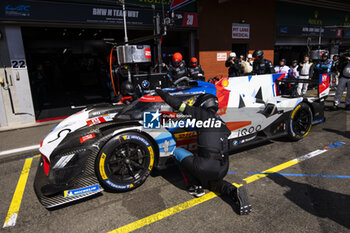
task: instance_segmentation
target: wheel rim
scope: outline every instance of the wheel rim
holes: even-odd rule
[[[308,109],[301,109],[295,114],[292,126],[293,128],[293,132],[298,135],[302,136],[307,133],[309,129],[311,124],[311,120],[310,113]]]
[[[124,142],[116,147],[111,156],[107,158],[106,165],[107,174],[110,180],[114,181],[118,183],[130,183],[130,181],[136,180],[142,176],[142,174],[147,167],[147,163],[148,157],[147,148],[137,143],[133,142]]]

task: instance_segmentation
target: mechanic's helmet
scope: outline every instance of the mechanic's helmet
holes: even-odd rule
[[[292,63],[293,65],[295,63],[296,64],[299,62],[297,60],[293,60]]]
[[[285,60],[284,58],[280,60],[280,64],[282,61],[285,65],[286,63],[286,58]]]
[[[198,63],[198,62],[197,58],[193,57],[190,59],[190,66],[196,67]]]
[[[248,59],[252,59],[253,58],[252,54],[248,54],[247,57]]]
[[[255,58],[262,59],[264,56],[264,52],[261,50],[255,50],[253,54],[254,59]]]
[[[329,57],[329,53],[328,52],[324,52],[322,55],[322,58],[328,58]]]
[[[177,52],[173,54],[173,58],[172,59],[173,63],[175,66],[179,66],[183,58],[181,53]]]
[[[199,96],[193,106],[198,107],[200,107],[204,109],[212,111],[216,113],[218,110],[219,105],[217,97],[211,94],[207,93]]]
[[[236,57],[236,53],[235,52],[231,52],[229,55],[229,57],[232,57],[230,58]]]
[[[126,81],[122,83],[121,86],[121,94],[124,96],[131,96],[135,94],[135,90],[134,87],[131,82],[127,81]]]

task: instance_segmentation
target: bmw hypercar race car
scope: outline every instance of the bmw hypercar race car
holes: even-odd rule
[[[172,154],[176,147],[180,146],[192,151],[196,151],[196,134],[195,127],[180,127],[176,124],[162,124],[162,119],[166,118],[177,122],[180,118],[179,113],[175,111],[154,93],[142,97],[129,105],[122,105],[102,104],[89,107],[69,117],[61,122],[45,137],[40,146],[41,158],[34,183],[35,192],[40,202],[47,208],[51,208],[99,193],[104,190],[115,192],[128,191],[136,188],[143,184],[146,179],[154,168],[164,169],[172,161]],[[328,83],[329,75],[320,76],[319,89],[319,96],[311,98],[295,97],[280,95],[276,81],[280,80],[285,76],[280,74],[249,76],[222,79],[214,84],[200,81],[192,81],[185,87],[163,89],[182,100],[189,105],[193,104],[198,96],[205,93],[210,93],[217,96],[219,101],[219,113],[231,131],[229,138],[229,149],[233,150],[243,146],[279,137],[286,136],[294,140],[299,140],[308,134],[313,124],[324,121],[323,102],[329,91]]]

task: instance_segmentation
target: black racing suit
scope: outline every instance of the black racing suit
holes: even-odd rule
[[[232,59],[234,58],[230,57],[226,60],[225,65],[227,67],[229,67],[228,74],[229,77],[234,77],[239,76],[243,73],[242,64],[241,66],[241,61],[237,59]],[[231,62],[233,61],[234,63]]]
[[[180,61],[182,62],[178,65],[180,66],[175,66],[171,64],[167,65],[168,73],[171,77],[173,82],[180,78],[181,78],[188,75],[188,71],[186,67],[186,65],[184,61]]]
[[[190,77],[192,80],[205,81],[204,76],[204,72],[201,66],[199,65],[198,65],[195,67],[192,66],[188,68],[188,70]]]
[[[274,72],[274,67],[271,61],[270,61],[266,59],[255,59],[253,63],[253,69],[252,73],[259,75],[264,74],[273,74]]]
[[[195,107],[186,105],[180,100],[160,90],[156,90],[156,91],[162,99],[172,107],[177,110],[183,111],[183,113],[189,115],[195,119],[204,121],[211,118],[221,122],[221,127],[215,128],[197,128],[197,137],[198,155],[185,157],[181,162],[180,166],[191,184],[195,184],[200,185],[213,191],[228,195],[231,195],[237,188],[230,183],[223,180],[224,177],[227,173],[229,167],[229,163],[227,151],[228,145],[228,137],[231,133],[227,126],[215,112],[198,107]]]

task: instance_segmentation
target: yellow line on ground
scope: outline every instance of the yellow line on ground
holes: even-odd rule
[[[190,208],[199,204],[205,202],[218,196],[219,194],[214,193],[210,192],[199,198],[192,199],[186,202],[177,205],[168,209],[159,212],[144,218],[123,226],[114,230],[110,231],[110,233],[125,233],[130,232],[143,227],[150,224]],[[261,173],[275,173],[299,163],[303,161],[311,158],[323,153],[328,150],[317,150],[308,154],[276,166],[267,170],[260,172]],[[247,183],[251,183],[269,175],[267,174],[256,174],[243,179]],[[243,184],[231,183],[237,187],[241,186]]]
[[[34,155],[33,158],[36,158],[41,156],[39,153],[38,155]]]
[[[210,192],[206,194],[199,198],[192,199],[188,201],[175,206],[144,218],[119,228],[109,232],[113,233],[124,233],[132,231],[140,228],[167,217],[192,207],[218,196],[218,195],[212,192]]]
[[[5,222],[3,226],[4,228],[7,227],[14,226],[16,222],[17,217],[20,207],[24,191],[29,173],[31,166],[33,158],[33,157],[26,159],[17,185],[16,189],[7,214]]]

